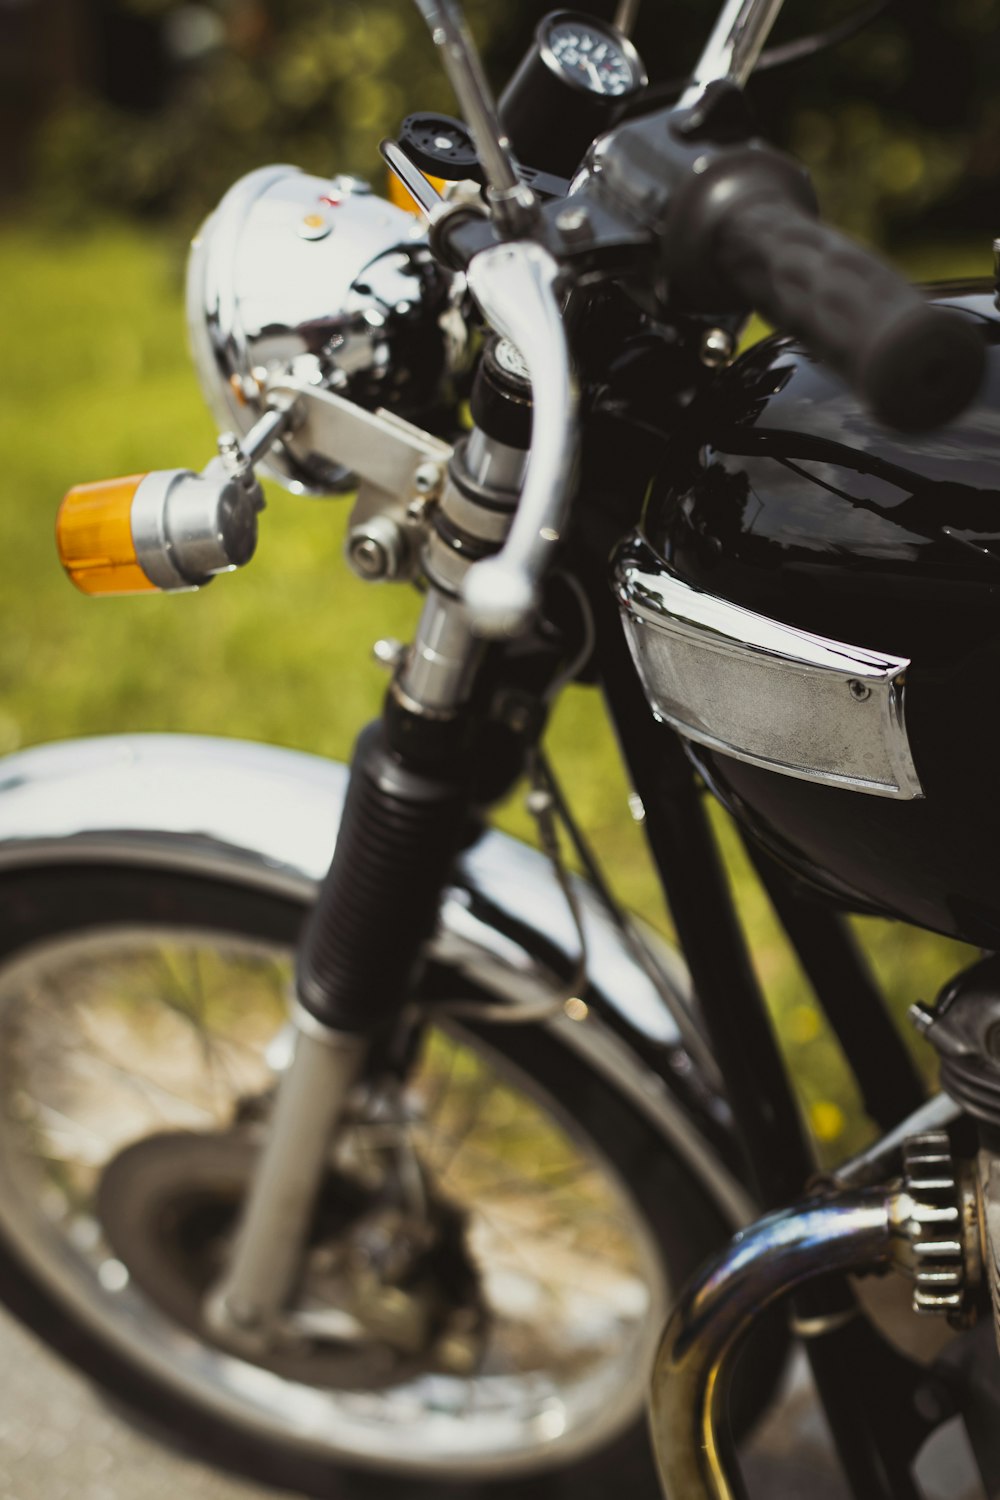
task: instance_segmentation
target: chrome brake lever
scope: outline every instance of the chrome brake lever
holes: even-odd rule
[[[527,367],[532,388],[533,412],[531,448],[521,496],[508,539],[497,556],[475,563],[465,578],[463,595],[474,630],[483,637],[501,639],[523,634],[538,606],[541,583],[566,522],[577,443],[577,393],[556,286],[560,272],[559,264],[543,247],[528,241],[513,241],[483,251],[471,261],[467,274],[469,288],[491,326],[518,349]]]

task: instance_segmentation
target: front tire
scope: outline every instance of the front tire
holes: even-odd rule
[[[265,1048],[280,1025],[293,947],[305,910],[288,897],[171,871],[75,866],[12,872],[0,884],[0,1295],[14,1313],[146,1422],[233,1471],[311,1495],[388,1493],[503,1496],[537,1487],[603,1499],[611,1485],[652,1497],[659,1493],[642,1418],[645,1375],[667,1297],[729,1232],[714,1207],[645,1116],[550,1028],[463,1022],[458,1039],[432,1040],[424,1090],[446,1092],[421,1149],[434,1180],[470,1214],[470,1234],[489,1302],[493,1347],[464,1382],[430,1366],[419,1381],[380,1382],[362,1393],[301,1382],[222,1353],[130,1283],[129,1267],[109,1253],[96,1206],[102,1171],[122,1149],[162,1128],[223,1132],[233,1125],[233,1105],[267,1088]],[[485,1179],[500,1166],[513,1182],[499,1228],[485,1223],[501,1201]],[[217,1076],[221,1060],[240,1080],[221,1101],[206,1094],[205,1076]],[[428,999],[455,991],[454,974],[432,965],[425,982]],[[474,1105],[480,1114],[462,1141],[455,1114]],[[473,1130],[476,1159],[457,1170],[453,1150],[464,1151]],[[141,1111],[111,1102],[122,1091],[143,1100]],[[210,1058],[207,1075],[193,1069],[199,1047]],[[212,1061],[207,1031],[227,1039]],[[493,1097],[494,1112],[483,1119],[483,1097]],[[401,1398],[412,1417],[396,1420]],[[205,1013],[191,1015],[195,994]]]

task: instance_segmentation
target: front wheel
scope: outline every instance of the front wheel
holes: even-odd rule
[[[78,866],[20,871],[0,881],[0,1296],[16,1314],[117,1398],[170,1436],[240,1473],[309,1494],[406,1492],[501,1493],[533,1482],[603,1498],[610,1484],[658,1494],[642,1414],[652,1350],[672,1291],[727,1234],[715,1209],[645,1116],[552,1028],[471,1023],[427,1025],[401,1089],[368,1090],[337,1141],[296,1298],[294,1337],[259,1361],[229,1352],[214,1340],[200,1310],[221,1268],[284,1051],[281,1040],[302,907],[284,896],[178,872]],[[426,999],[494,999],[438,963],[425,977]]]

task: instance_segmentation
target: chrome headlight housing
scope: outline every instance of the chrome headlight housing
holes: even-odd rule
[[[233,185],[192,242],[187,274],[187,317],[192,353],[204,395],[220,427],[244,435],[265,410],[263,392],[268,380],[287,372],[325,386],[367,408],[384,407],[416,421],[446,398],[449,378],[465,359],[465,325],[458,308],[463,280],[443,271],[431,257],[421,223],[412,215],[375,195],[364,181],[351,177],[317,178],[286,164],[258,169]],[[295,493],[323,494],[343,487],[345,473],[333,455],[292,453],[279,445],[259,467]]]

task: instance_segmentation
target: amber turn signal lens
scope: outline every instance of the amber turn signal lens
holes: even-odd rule
[[[417,214],[422,211],[413,197],[392,171],[387,172],[388,198],[395,206],[411,213]],[[447,185],[446,180],[425,174],[426,180],[441,194]]]
[[[90,595],[124,594],[149,591],[155,588],[138,563],[131,527],[132,504],[140,484],[147,476],[143,474],[75,486],[64,497],[57,516],[56,535],[60,559],[71,581],[83,592]]]

